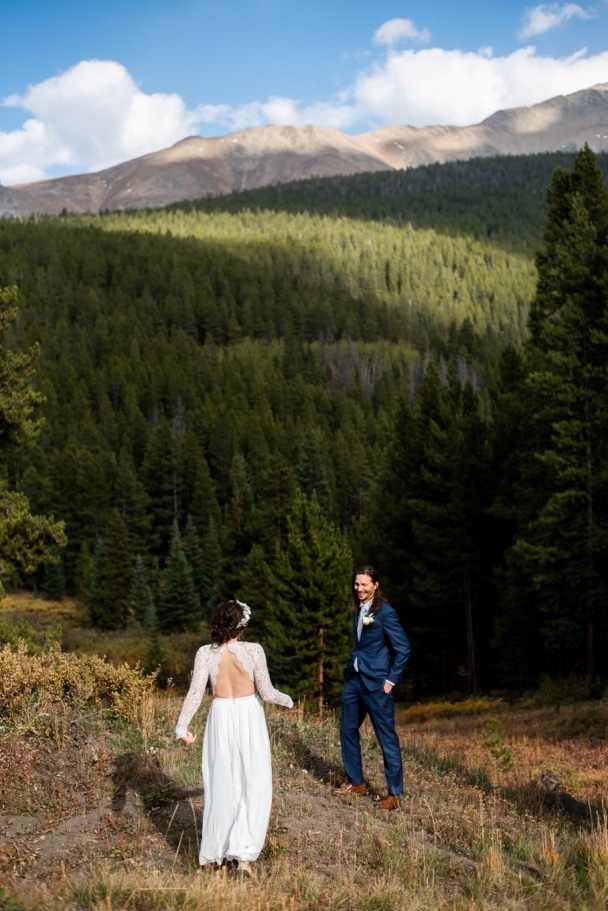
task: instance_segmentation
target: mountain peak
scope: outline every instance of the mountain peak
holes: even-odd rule
[[[23,217],[33,214],[58,214],[65,210],[76,213],[153,207],[313,177],[331,176],[416,167],[420,165],[483,156],[518,155],[579,149],[586,143],[595,151],[608,151],[608,83],[601,83],[568,95],[560,95],[533,106],[500,110],[473,127],[431,126],[421,128],[395,125],[352,137],[335,129],[313,126],[266,125],[212,138],[190,136],[165,149],[93,174],[77,175],[6,188],[0,186],[0,216]]]

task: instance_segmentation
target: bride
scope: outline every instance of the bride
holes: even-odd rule
[[[191,684],[176,726],[176,737],[188,745],[196,739],[187,727],[201,703],[207,681],[211,684],[213,699],[208,715],[203,743],[202,762],[204,793],[203,827],[199,858],[201,867],[211,864],[221,866],[223,861],[238,861],[238,870],[251,876],[250,863],[258,858],[265,841],[272,801],[272,774],[270,746],[262,700],[292,708],[293,704],[291,697],[274,689],[270,680],[264,652],[260,644],[239,641],[250,618],[251,608],[241,601],[226,601],[216,605],[211,622],[211,644],[203,646],[197,651]]]

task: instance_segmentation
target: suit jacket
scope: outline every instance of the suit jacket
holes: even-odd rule
[[[396,685],[401,680],[410,652],[410,645],[396,612],[387,602],[383,602],[372,623],[363,626],[360,640],[357,639],[358,614],[353,614],[353,636],[356,644],[349,663],[345,669],[346,680],[355,673],[354,664],[356,658],[362,684],[369,690],[380,688],[387,679]]]

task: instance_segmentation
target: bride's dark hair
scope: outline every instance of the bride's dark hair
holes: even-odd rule
[[[213,645],[221,645],[236,637],[243,630],[236,628],[243,618],[243,608],[235,601],[223,601],[218,603],[214,610],[211,622],[211,640]]]

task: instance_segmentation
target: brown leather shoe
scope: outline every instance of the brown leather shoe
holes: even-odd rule
[[[393,795],[388,795],[378,802],[377,805],[378,809],[385,810],[393,810],[399,808],[399,801],[397,796]]]
[[[346,782],[338,788],[334,789],[334,794],[338,796],[363,796],[367,791],[367,785],[364,783],[360,785],[353,785],[349,782]]]

